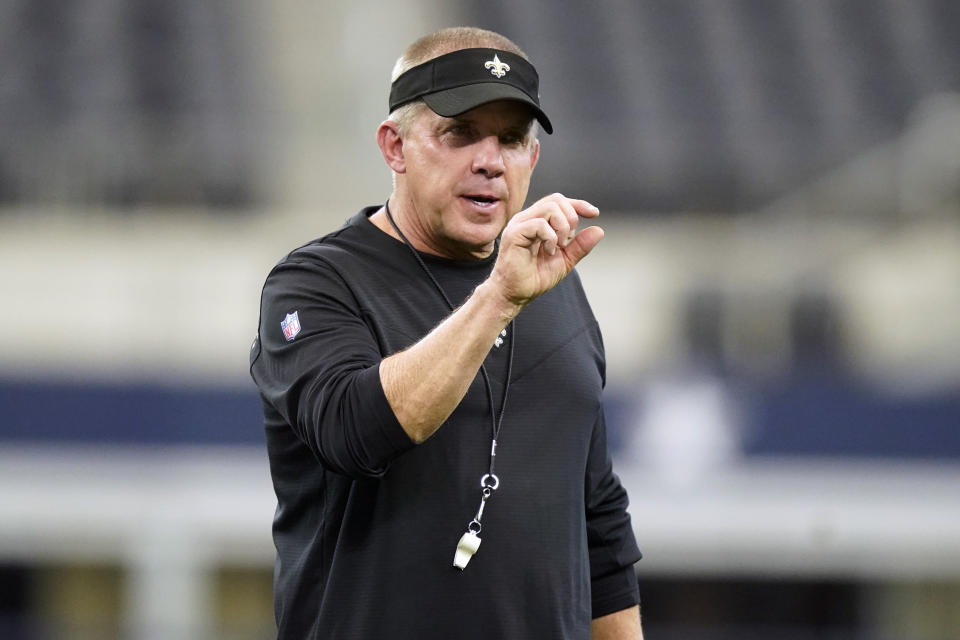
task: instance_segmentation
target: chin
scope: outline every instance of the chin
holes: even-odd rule
[[[480,222],[467,222],[460,235],[465,238],[469,238],[479,244],[483,244],[493,242],[501,233],[505,226],[505,222],[501,217],[496,217]]]
[[[470,225],[474,228],[461,229],[456,233],[449,236],[451,241],[465,251],[472,254],[483,253],[487,253],[492,250],[495,241],[502,230],[502,226],[497,225],[495,228],[490,228],[491,225],[482,225],[482,228],[476,228],[481,225]]]

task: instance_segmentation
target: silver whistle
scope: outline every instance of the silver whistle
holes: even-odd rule
[[[459,540],[453,561],[453,565],[462,571],[478,549],[482,540],[474,532],[467,530]]]

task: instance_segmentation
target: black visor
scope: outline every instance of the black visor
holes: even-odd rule
[[[539,81],[535,68],[524,58],[505,51],[483,48],[472,48],[459,50],[437,57],[404,72],[392,84],[389,101],[389,112],[420,98],[437,114],[446,117],[454,117],[481,105],[498,100],[514,100],[529,106],[546,133],[552,134],[552,125],[540,106],[538,89]]]

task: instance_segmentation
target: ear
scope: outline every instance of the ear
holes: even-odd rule
[[[386,120],[378,127],[377,134],[377,142],[386,163],[394,172],[400,174],[405,173],[406,169],[405,161],[403,153],[403,141],[401,137],[397,123],[390,120]]]
[[[533,148],[531,154],[531,171],[535,168],[538,162],[539,158],[540,148],[540,144],[539,139],[535,139],[533,143]]]

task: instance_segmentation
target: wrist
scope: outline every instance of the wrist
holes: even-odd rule
[[[502,321],[504,326],[514,319],[526,305],[512,300],[489,278],[478,286],[474,294],[483,307],[493,313]]]

